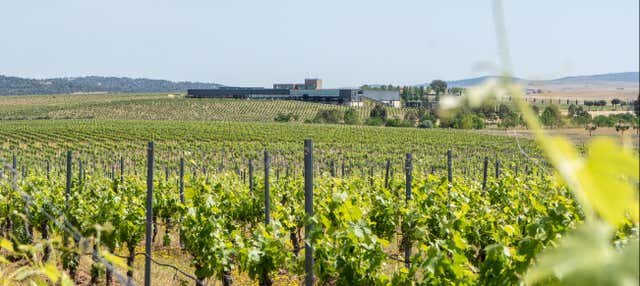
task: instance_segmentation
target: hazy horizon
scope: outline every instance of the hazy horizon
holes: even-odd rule
[[[148,0],[132,2],[120,0],[96,3],[78,0],[48,2],[29,0],[7,3],[0,13],[0,25],[6,27],[0,47],[1,63],[0,74],[31,78],[78,77],[91,75],[207,82],[243,86],[270,86],[275,82],[300,82],[306,77],[322,77],[328,87],[353,86],[364,84],[418,84],[437,78],[453,80],[496,74],[498,61],[491,1],[453,1],[445,2],[410,0],[387,3],[380,1],[350,1],[346,3],[334,0],[317,3],[298,1],[189,1],[177,2]],[[504,10],[514,76],[535,80],[568,76],[639,71],[638,1],[543,1],[532,2],[505,2]]]
[[[0,74],[0,76],[15,77],[27,79],[43,80],[48,79],[53,79],[78,78],[91,77],[120,78],[142,79],[153,80],[164,80],[176,82],[192,82],[211,83],[231,86],[220,82],[210,82],[187,80],[174,80],[161,78],[139,77],[131,77],[115,75],[95,75],[95,74],[76,76],[59,76],[35,78],[31,77],[24,77],[17,75]],[[550,80],[555,80],[570,77],[591,76],[626,73],[640,73],[640,71],[622,71],[620,72],[613,72],[590,74],[569,74],[558,77],[546,78],[541,78],[531,79],[515,75],[512,75],[513,78],[536,81],[537,80],[543,81]],[[503,76],[496,74],[483,74],[485,75],[480,75],[463,78],[456,78],[452,79],[444,78],[433,78],[436,79],[440,79],[448,82],[453,81],[469,80],[487,77],[498,77]],[[378,83],[372,82],[364,82],[353,86],[353,87],[365,85],[377,85],[388,84],[383,82]],[[301,82],[304,80],[297,77],[297,79],[290,81],[290,83],[296,83]],[[422,84],[424,83],[428,84],[429,82],[420,83],[400,84],[409,86]],[[282,82],[273,82],[276,83],[284,83]],[[640,79],[638,83],[640,84]]]

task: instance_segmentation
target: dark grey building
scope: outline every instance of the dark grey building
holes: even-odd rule
[[[187,98],[218,98],[222,99],[226,98],[235,99],[267,99],[290,100],[336,104],[354,106],[358,106],[362,105],[361,99],[362,91],[358,89],[316,89],[306,90],[298,89],[294,90],[286,89],[246,88],[232,88],[227,87],[218,89],[191,89],[187,91]]]
[[[401,99],[400,96],[400,92],[397,90],[363,90],[362,97],[382,103],[388,106],[398,108],[402,107]]]
[[[254,88],[237,88],[225,87],[218,89],[189,89],[187,92],[187,97],[194,98],[233,98],[242,99],[251,98],[255,96],[272,96],[281,97],[288,96],[290,93],[288,89],[276,89]]]

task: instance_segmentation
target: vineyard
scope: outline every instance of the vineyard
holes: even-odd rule
[[[443,130],[390,129],[371,127],[229,123],[122,121],[32,121],[3,123],[0,129],[1,157],[6,167],[0,185],[0,213],[2,232],[17,247],[22,244],[40,245],[29,252],[34,258],[68,270],[77,281],[84,272],[86,283],[112,283],[112,271],[104,277],[105,266],[95,259],[95,253],[112,253],[123,258],[112,258],[115,272],[126,273],[129,263],[132,282],[141,284],[145,223],[149,152],[146,139],[154,140],[152,243],[154,262],[176,264],[184,273],[154,264],[153,274],[166,284],[195,283],[210,284],[217,280],[225,284],[296,285],[305,280],[305,242],[313,243],[315,282],[319,285],[485,284],[500,280],[505,284],[517,283],[538,253],[582,218],[569,190],[550,179],[540,152],[531,141]],[[313,217],[305,212],[304,137],[313,139]],[[76,229],[76,237],[65,231],[64,220]],[[305,230],[310,220],[316,226]]]
[[[166,94],[76,94],[70,95],[24,96],[0,96],[0,120],[37,119],[96,119],[145,120],[186,120],[262,122],[272,122],[278,114],[292,114],[298,116],[300,121],[311,119],[316,115],[319,110],[331,110],[335,109],[343,111],[349,108],[344,106],[295,101],[260,100],[186,99],[179,95],[170,97]],[[364,107],[356,107],[361,119],[367,119],[373,104],[368,102]],[[387,108],[390,117],[403,118],[404,110],[397,108]]]
[[[379,127],[226,122],[102,120],[5,121],[0,128],[0,234],[3,238],[0,255],[6,257],[9,272],[0,272],[0,280],[11,279],[6,273],[15,273],[24,280],[39,273],[8,262],[25,260],[49,270],[61,269],[77,284],[130,284],[263,285],[399,285],[518,284],[541,252],[554,246],[557,239],[580,224],[585,216],[569,189],[552,177],[550,166],[538,146],[530,140],[443,129],[383,128]],[[637,226],[628,219],[615,233],[615,242],[622,245],[637,235]],[[307,138],[313,147],[302,145]]]
[[[10,3],[5,14],[10,40],[5,73],[40,75],[59,73],[67,77],[34,80],[0,75],[0,94],[72,93],[49,95],[0,96],[0,286],[145,285],[231,285],[377,286],[478,285],[640,285],[640,109],[637,72],[585,75],[529,80],[542,67],[557,67],[562,57],[577,63],[575,72],[628,68],[639,51],[629,40],[627,24],[637,20],[637,6],[618,3],[571,3],[510,3],[494,0],[491,7],[410,1],[402,5],[335,3],[222,3],[166,1],[158,5],[59,3],[52,5]],[[206,78],[228,82],[221,84],[92,76],[68,77],[90,72]],[[295,74],[337,76],[323,87],[322,78],[305,78],[304,83],[274,84],[274,90],[227,85],[284,80]],[[413,41],[367,41],[369,35],[421,35]],[[555,28],[552,41],[535,38],[545,49],[520,42]],[[460,69],[467,60],[489,58],[464,74]],[[481,77],[450,81],[457,73]],[[607,55],[607,61],[589,62],[594,55]],[[492,20],[495,37],[483,31]],[[357,86],[370,81],[359,89],[334,89],[338,86]],[[593,45],[593,38],[616,45]],[[545,21],[531,21],[529,16],[542,15]],[[452,26],[452,14],[461,15]]]

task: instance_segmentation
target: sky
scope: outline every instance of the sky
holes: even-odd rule
[[[323,78],[326,87],[351,87],[366,84],[418,84],[437,79],[453,80],[499,73],[500,64],[491,1],[483,0],[397,0],[389,1],[367,0],[152,0],[53,0],[0,0],[0,74],[32,78],[69,77],[93,75],[139,77],[162,79],[212,82],[235,86],[270,86],[275,82],[301,82],[307,77]],[[532,79],[544,79],[568,76],[639,70],[639,0],[541,0],[533,1],[507,0],[504,4],[505,24],[513,75]]]

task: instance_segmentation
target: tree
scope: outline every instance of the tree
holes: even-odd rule
[[[499,116],[496,112],[496,108],[494,103],[488,101],[481,104],[482,105],[471,110],[476,114],[480,114],[489,120],[494,120],[498,119]]]
[[[379,118],[383,120],[384,121],[386,121],[387,117],[387,111],[385,107],[381,104],[376,104],[370,113],[370,117],[375,118]]]
[[[447,83],[441,80],[434,80],[430,83],[430,87],[435,91],[437,96],[443,93],[447,90]]]
[[[408,110],[404,115],[404,120],[408,121],[412,121],[415,122],[419,120],[420,119],[420,115],[418,114],[418,110]]]
[[[630,127],[629,125],[621,121],[615,125],[616,132],[620,132],[622,136],[623,135],[625,131],[629,129]]]
[[[568,108],[568,116],[571,117],[575,116],[579,107],[577,105],[571,104]]]
[[[482,116],[472,112],[468,109],[463,109],[456,113],[454,117],[448,117],[441,118],[440,127],[446,128],[465,129],[481,129],[485,127],[485,120]]]
[[[427,95],[432,93],[433,92],[433,88],[430,86],[426,86],[425,88],[425,92]]]
[[[519,125],[519,121],[520,117],[517,113],[513,112],[511,112],[503,116],[501,116],[501,120],[499,124],[499,127],[503,127],[503,128],[507,129],[511,127],[516,127]]]
[[[568,109],[568,116],[575,125],[583,125],[588,123],[592,120],[591,114],[584,110],[582,106],[578,106],[573,104],[571,104]]]
[[[360,119],[358,114],[356,110],[351,108],[351,109],[346,110],[344,114],[344,120],[345,124],[352,125],[356,125],[360,124]]]
[[[428,129],[433,128],[434,124],[433,123],[431,120],[425,120],[421,122],[418,126],[420,128],[424,128]]]
[[[553,127],[558,126],[561,124],[562,116],[558,106],[552,104],[552,105],[547,106],[542,113],[541,118],[540,118],[542,122],[545,126]]]
[[[408,87],[404,87],[402,90],[401,94],[401,98],[404,102],[408,101],[409,97],[409,92],[410,88]]]
[[[505,117],[509,115],[514,112],[509,108],[509,107],[504,104],[500,104],[498,107],[497,115],[501,118]]]
[[[597,129],[597,125],[590,123],[585,126],[585,130],[589,131],[588,132],[590,137],[592,136],[592,132]]]
[[[589,113],[585,111],[578,114],[577,114],[571,118],[573,123],[576,125],[583,125],[588,123],[591,122],[592,118],[591,114],[589,114]]]
[[[611,103],[615,109],[615,106],[621,103],[621,100],[616,98],[614,99],[613,100],[612,98]]]
[[[603,115],[599,115],[593,118],[593,124],[594,124],[598,127],[609,127],[613,126],[614,123],[611,121],[609,117]]]
[[[507,128],[519,126],[519,120],[520,116],[509,108],[508,106],[504,104],[500,104],[497,109],[497,115],[500,119],[499,127]]]
[[[484,129],[485,127],[485,119],[480,116],[474,114],[473,121],[473,125],[474,129]]]
[[[617,114],[610,114],[609,117],[611,121],[615,123],[615,122],[634,123],[637,118],[632,114],[630,113],[621,113]]]
[[[584,105],[588,107],[591,107],[595,105],[593,101],[587,101],[585,100],[583,104]]]
[[[459,96],[462,96],[463,92],[464,94],[465,89],[460,87],[453,87],[449,89],[449,93],[452,94]]]
[[[531,105],[531,108],[535,115],[539,115],[540,113],[540,108],[536,105]]]
[[[339,110],[335,109],[330,109],[332,110],[319,110],[312,122],[315,123],[323,123],[336,124],[340,123],[343,119],[344,114]]]

